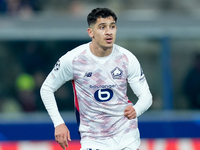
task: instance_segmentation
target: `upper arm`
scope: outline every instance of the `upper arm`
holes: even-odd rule
[[[73,76],[72,63],[72,59],[68,53],[66,54],[59,59],[56,63],[54,67],[47,77],[43,84],[43,88],[47,88],[53,92],[54,92],[60,87],[67,81],[72,80]]]
[[[128,71],[128,82],[133,91],[136,95],[137,96],[138,96],[144,93],[145,92],[149,91],[149,89],[144,73],[140,64],[136,57],[132,54],[130,56],[129,54],[128,60],[129,58]]]

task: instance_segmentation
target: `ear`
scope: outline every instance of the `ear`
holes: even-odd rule
[[[88,28],[87,31],[89,36],[92,38],[94,37],[93,32],[91,28]]]

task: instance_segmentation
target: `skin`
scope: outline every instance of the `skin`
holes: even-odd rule
[[[55,132],[55,139],[60,145],[63,149],[64,150],[66,150],[66,146],[67,147],[69,146],[68,141],[71,141],[70,134],[70,133],[66,125],[65,124],[61,124],[57,126],[56,125]]]
[[[92,25],[87,29],[88,35],[92,38],[92,42],[90,44],[90,48],[91,52],[96,56],[101,57],[109,56],[107,55],[111,54],[116,37],[116,32],[117,30],[116,23],[112,17],[107,17],[109,18],[98,18],[96,23]],[[71,141],[70,134],[70,133],[66,125],[64,124],[59,124],[55,129],[55,139],[60,145],[63,149],[64,150],[69,146],[68,141]],[[136,113],[135,109],[131,106],[130,105],[126,107],[124,111],[124,117],[125,115],[128,119],[132,119],[136,118]]]
[[[124,116],[125,116],[130,120],[136,118],[137,115],[135,109],[134,110],[133,106],[130,105],[126,107],[124,111]]]

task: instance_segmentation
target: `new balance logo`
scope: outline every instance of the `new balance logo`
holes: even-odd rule
[[[85,77],[91,77],[92,76],[92,72],[86,72],[84,76]]]

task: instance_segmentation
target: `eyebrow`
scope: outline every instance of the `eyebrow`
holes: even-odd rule
[[[101,23],[97,26],[105,25],[108,23]],[[116,24],[116,22],[112,22],[111,25]]]

